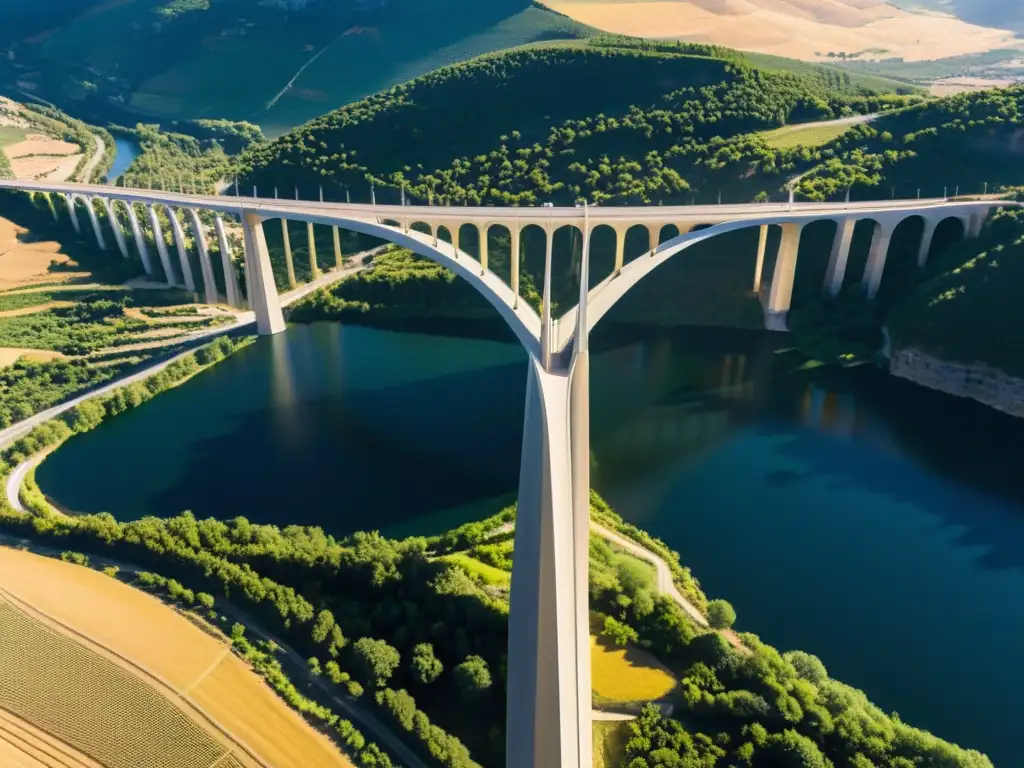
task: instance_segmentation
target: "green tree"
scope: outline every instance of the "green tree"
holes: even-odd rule
[[[328,609],[323,609],[318,614],[312,632],[312,638],[315,643],[319,644],[324,642],[328,637],[331,631],[335,626],[335,620],[333,615]]]
[[[321,675],[322,672],[319,660],[315,657],[310,657],[307,661],[307,665],[309,670],[311,674],[317,676]]]
[[[470,655],[460,664],[454,668],[455,683],[464,691],[471,694],[477,694],[492,686],[492,679],[487,663],[482,657],[475,655]]]
[[[601,634],[605,638],[613,645],[619,647],[624,647],[632,643],[638,643],[639,636],[636,630],[608,615],[605,619]]]
[[[821,660],[815,655],[803,651],[795,650],[783,653],[783,658],[792,665],[800,677],[816,685],[822,684],[828,677],[827,671]]]
[[[411,674],[416,681],[422,684],[429,684],[438,678],[444,669],[440,660],[435,656],[433,646],[429,643],[420,643],[415,646],[410,665]]]
[[[364,682],[374,688],[384,688],[400,663],[400,654],[396,649],[383,640],[365,637],[355,642],[353,647],[357,665],[362,674]]]
[[[736,614],[734,609],[728,601],[721,599],[717,599],[708,602],[708,619],[711,626],[716,629],[727,629],[732,627],[736,619]]]

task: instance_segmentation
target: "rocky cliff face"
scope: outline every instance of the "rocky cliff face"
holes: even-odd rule
[[[1013,416],[1024,417],[1024,379],[1013,377],[997,369],[980,364],[970,364],[946,361],[912,348],[893,350],[890,359],[890,370],[892,374],[924,386],[953,395],[976,400]]]

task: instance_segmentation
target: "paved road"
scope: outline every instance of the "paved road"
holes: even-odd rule
[[[520,226],[530,223],[561,225],[580,222],[584,215],[584,209],[572,207],[461,207],[349,204],[248,197],[229,197],[110,187],[103,185],[18,180],[0,182],[0,188],[5,188],[103,196],[112,199],[196,208],[237,215],[243,209],[271,218],[292,218],[344,225],[346,221],[379,222],[385,220],[429,221],[440,224],[518,222]],[[781,214],[810,217],[854,211],[864,214],[927,209],[948,206],[963,208],[973,202],[950,203],[942,199],[912,199],[841,203],[759,203],[730,205],[676,206],[629,206],[589,207],[586,214],[592,227],[602,223],[621,224],[679,222],[706,223],[717,221],[754,219]],[[986,208],[991,206],[980,200],[977,205]]]
[[[661,557],[635,542],[591,520],[591,530],[632,554],[654,565],[657,575],[657,588],[659,593],[667,595],[685,611],[695,623],[704,628],[708,628],[708,621],[693,604],[686,599],[675,585],[671,570],[668,565]]]
[[[105,150],[105,145],[101,136],[94,136],[94,139],[96,148],[91,158],[82,171],[81,175],[83,179],[88,179],[93,171],[101,160]]]

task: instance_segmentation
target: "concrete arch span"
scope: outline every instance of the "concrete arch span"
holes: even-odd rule
[[[327,214],[318,214],[305,211],[290,211],[285,214],[290,220],[334,226],[386,240],[450,269],[464,279],[497,310],[529,354],[539,357],[540,317],[526,302],[516,302],[512,289],[493,273],[484,269],[468,254],[441,240],[435,246],[433,237],[413,230],[405,231],[398,227],[370,221]],[[245,211],[262,219],[270,216],[269,211]]]

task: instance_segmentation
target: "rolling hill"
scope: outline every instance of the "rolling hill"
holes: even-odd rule
[[[1009,9],[1016,4],[1002,0],[954,0],[957,16],[919,9],[925,3],[915,0],[918,9],[899,8],[883,0],[700,0],[542,0],[547,7],[603,31],[645,37],[681,39],[810,60],[832,53],[859,54],[872,58],[902,58],[908,61],[928,60],[1010,47],[1015,44],[1013,33],[997,27],[1010,24],[1015,19],[1020,30],[1021,11]],[[930,0],[931,6],[940,6],[940,0]],[[1004,11],[995,11],[997,5],[1006,7]]]

